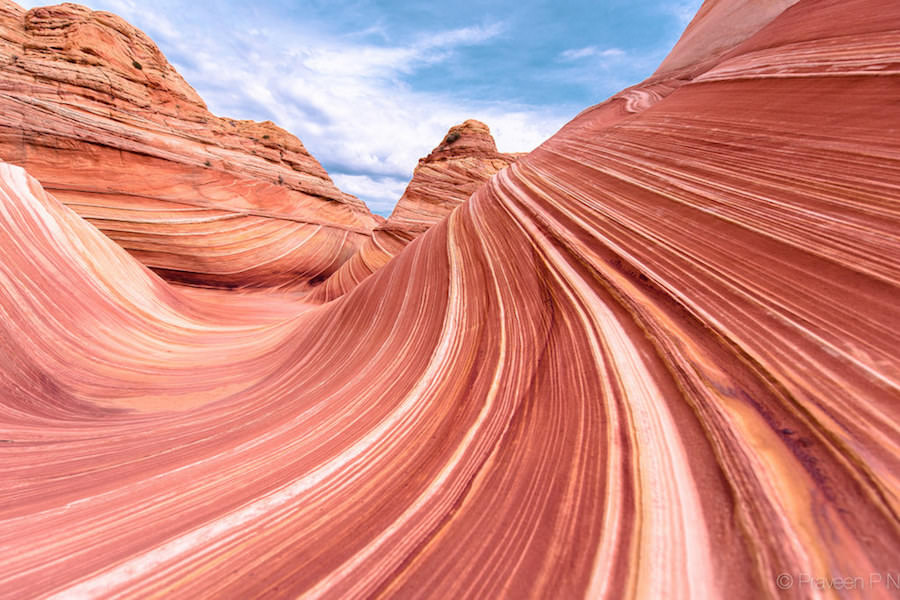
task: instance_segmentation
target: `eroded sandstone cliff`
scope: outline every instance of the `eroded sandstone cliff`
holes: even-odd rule
[[[361,201],[337,189],[323,168],[297,138],[270,122],[241,121],[213,116],[195,91],[186,83],[147,36],[117,16],[69,3],[26,11],[8,0],[0,2],[0,159],[25,167],[53,194],[128,250],[132,255],[170,280],[224,287],[298,286],[327,277],[365,241],[376,221]]]

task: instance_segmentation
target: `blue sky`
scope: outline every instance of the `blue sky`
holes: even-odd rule
[[[84,5],[117,13],[148,33],[215,114],[226,117],[273,121],[298,136],[343,190],[361,197],[375,213],[388,214],[408,182],[418,158],[430,152],[450,126],[472,117],[488,123],[501,151],[530,151],[583,109],[648,76],[658,66],[700,5],[702,0],[476,1],[421,2],[358,0],[258,0],[252,3],[236,0],[82,0]],[[47,2],[20,2],[30,8]]]

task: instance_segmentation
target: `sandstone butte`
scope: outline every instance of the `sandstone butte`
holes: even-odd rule
[[[313,306],[277,296],[175,287],[142,265],[56,197],[19,166],[0,165],[0,598],[158,597],[712,598],[894,597],[900,544],[900,110],[900,4],[892,0],[707,1],[654,76],[583,112],[533,152],[504,169],[384,266],[335,301]],[[837,589],[847,576],[856,589]]]
[[[240,121],[213,116],[195,91],[186,83],[147,36],[117,16],[71,4],[25,10],[8,0],[0,0],[0,159],[26,168],[48,191],[165,278],[198,285],[233,287],[299,286],[325,279],[358,248],[378,222],[359,199],[341,192],[297,138],[269,122]]]
[[[427,156],[419,160],[411,181],[386,222],[375,227],[369,240],[363,243],[357,252],[306,299],[312,302],[328,301],[343,295],[372,273],[384,266],[414,239],[445,218],[456,207],[463,203],[487,180],[523,155],[518,153],[500,153],[487,125],[476,120],[469,120],[451,128],[438,146]]]

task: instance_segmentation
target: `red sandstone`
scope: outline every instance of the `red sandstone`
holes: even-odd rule
[[[848,597],[893,598],[884,582],[900,558],[900,147],[896,106],[900,84],[900,3],[874,0],[803,0],[793,3],[708,1],[669,61],[650,79],[586,110],[538,149],[503,170],[386,264],[335,301],[315,307],[272,294],[180,289],[148,270],[16,166],[0,167],[0,597],[170,597],[725,598],[824,597],[809,582],[866,578]],[[704,23],[729,23],[728,14],[742,16],[727,38],[704,31]]]

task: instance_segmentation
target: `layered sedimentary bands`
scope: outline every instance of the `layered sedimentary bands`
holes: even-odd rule
[[[475,120],[469,120],[451,128],[441,142],[427,157],[420,159],[410,183],[387,221],[375,227],[369,240],[362,244],[358,251],[307,298],[313,302],[333,300],[352,289],[361,281],[385,265],[414,239],[448,216],[453,209],[467,200],[482,184],[522,155],[514,153],[499,153],[487,125]]]
[[[26,168],[56,197],[126,248],[133,256],[170,280],[224,287],[297,286],[329,276],[367,239],[376,221],[361,201],[338,190],[319,163],[309,154],[298,139],[269,122],[239,121],[214,117],[197,94],[172,67],[151,40],[117,16],[68,4],[25,11],[8,0],[0,0],[0,159]]]
[[[506,168],[384,266],[334,302],[310,306],[274,296],[175,288],[148,270],[14,166],[0,167],[0,594],[3,598],[120,596],[195,597],[549,597],[737,598],[835,596],[892,597],[883,577],[897,573],[900,556],[900,356],[900,214],[900,3],[869,0],[802,0],[795,3],[707,2],[666,64],[649,80],[585,111],[537,150]],[[866,587],[840,591],[825,582],[858,576]]]

